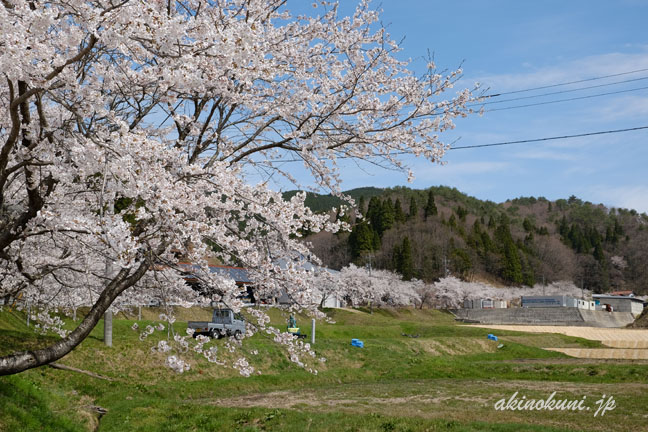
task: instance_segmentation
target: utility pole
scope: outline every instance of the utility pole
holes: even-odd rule
[[[371,276],[372,266],[372,255],[374,254],[368,253],[367,256],[369,261],[368,262],[368,266],[369,276]]]
[[[371,285],[371,275],[372,267],[371,263],[372,257],[372,253],[370,253],[367,255],[369,260],[368,264],[369,278],[369,282]],[[373,314],[373,305],[370,299],[369,302],[370,314]]]
[[[546,294],[545,292],[546,286],[545,280],[545,276],[543,273],[542,277],[543,291],[543,296],[547,295]]]
[[[112,347],[112,343],[113,317],[112,311],[107,310],[104,314],[104,342],[107,347]],[[112,263],[107,256],[105,264],[105,271],[106,279],[110,280],[111,275],[112,271]]]
[[[104,342],[107,347],[112,347],[113,325],[113,316],[112,312],[108,309],[104,314]],[[105,261],[105,277],[108,282],[112,276],[112,262],[110,258],[107,253]],[[112,208],[113,204],[111,199],[108,203],[109,208],[108,210],[109,214],[112,214]]]
[[[107,181],[107,157],[106,155],[102,189],[100,197],[100,211],[101,221],[104,226],[104,231],[107,224],[104,218],[107,210],[108,215],[112,215],[114,210],[114,203],[112,199],[104,200]],[[113,320],[112,311],[108,310],[104,313],[104,342],[106,346],[111,347],[112,345],[112,338]],[[110,258],[110,251],[107,249],[105,261],[105,277],[108,282],[110,280],[112,273],[112,262]]]

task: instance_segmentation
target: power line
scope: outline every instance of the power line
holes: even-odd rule
[[[627,132],[648,129],[648,125],[646,126],[642,126],[629,128],[591,132],[577,134],[548,137],[511,141],[499,142],[493,143],[451,147],[447,150],[453,150],[481,148],[510,145],[537,142],[576,138],[581,137],[601,135]],[[282,160],[275,160],[270,162],[278,162],[282,163],[295,162],[300,162],[304,160],[300,159],[284,159]],[[411,152],[401,151],[388,153],[389,156],[394,156],[406,154],[411,154]],[[337,159],[347,159],[354,158],[353,156],[338,156]],[[368,157],[373,157],[388,156],[386,155],[374,154],[374,155]]]
[[[627,75],[635,73],[643,72],[648,71],[648,68],[647,68],[619,73],[596,77],[555,84],[548,85],[531,88],[512,91],[498,93],[484,96],[488,98],[494,97],[498,97],[503,95],[520,93],[525,92],[557,87],[586,82],[598,80],[608,78]]]
[[[467,107],[481,106],[485,105],[502,103],[520,100],[529,99],[560,94],[568,93],[609,86],[621,84],[638,81],[647,80],[648,77],[643,77],[639,78],[631,79],[611,83],[601,84],[573,89],[544,93],[536,95],[525,96],[513,98],[491,101],[480,103],[476,103],[467,105]]]
[[[545,105],[564,102],[587,99],[604,96],[610,95],[630,92],[648,89],[648,86],[638,88],[622,90],[591,95],[585,96],[562,99],[551,101],[539,102],[530,104],[518,105],[508,107],[496,108],[485,110],[485,112],[489,112],[507,110],[530,107],[535,106]]]
[[[644,129],[648,129],[648,126],[641,126],[639,127],[627,128],[623,129],[611,130],[592,132],[570,135],[557,136],[523,140],[502,142],[485,144],[452,147],[448,150],[467,149],[489,147],[509,145],[536,142],[556,140],[590,136],[617,133],[640,130]]]

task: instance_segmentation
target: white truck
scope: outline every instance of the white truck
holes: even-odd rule
[[[189,321],[187,327],[194,330],[193,337],[199,335],[203,335],[215,338],[219,338],[225,335],[239,337],[245,333],[246,329],[246,321],[239,313],[235,313],[230,309],[214,309],[211,322],[203,321]]]

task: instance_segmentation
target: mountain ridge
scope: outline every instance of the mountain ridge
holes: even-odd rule
[[[305,232],[305,241],[311,242],[311,249],[329,267],[338,268],[351,263],[398,271],[404,279],[415,278],[433,281],[449,273],[467,280],[478,279],[509,285],[539,283],[543,281],[570,280],[596,292],[626,289],[634,290],[637,294],[648,293],[648,215],[629,209],[620,209],[584,201],[574,196],[551,201],[543,197],[519,197],[500,203],[478,199],[448,186],[435,186],[425,189],[415,189],[400,186],[391,188],[358,188],[343,192],[355,200],[356,208],[343,215],[334,211],[343,201],[338,197],[308,193],[306,203],[315,212],[331,212],[331,217],[340,218],[351,224],[353,231],[334,234]],[[283,197],[293,196],[298,191],[289,191]],[[365,219],[358,218],[359,209]]]

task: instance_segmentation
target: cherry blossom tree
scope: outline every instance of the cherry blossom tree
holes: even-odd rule
[[[85,339],[107,310],[145,303],[152,296],[194,303],[201,298],[186,285],[176,265],[179,253],[205,270],[208,256],[247,267],[256,285],[269,292],[286,291],[297,305],[313,305],[313,278],[299,263],[308,252],[298,240],[301,230],[337,232],[345,227],[304,207],[304,193],[285,201],[265,183],[251,184],[245,179],[253,169],[268,179],[279,175],[297,183],[284,160],[299,160],[311,175],[315,186],[339,193],[339,158],[361,159],[407,171],[400,155],[411,154],[437,162],[448,148],[439,141],[439,134],[453,127],[453,118],[467,115],[472,93],[465,89],[444,100],[443,93],[452,88],[462,71],[439,74],[431,62],[426,73],[417,77],[397,55],[399,47],[379,24],[379,14],[364,0],[350,17],[340,17],[335,3],[322,2],[309,16],[293,16],[285,0],[56,0],[0,0],[0,296],[20,296],[44,315],[85,304],[91,308],[76,328],[47,348],[0,357],[0,374],[13,374],[60,359]],[[239,310],[238,289],[232,280],[196,270],[212,301],[221,301]],[[186,370],[175,356],[168,356],[170,368]],[[279,258],[289,264],[280,268],[274,264]],[[244,358],[237,365],[250,372]]]
[[[463,281],[455,277],[450,276],[441,279],[433,284],[433,288],[435,292],[436,307],[453,309],[463,307],[464,300],[469,299],[496,299],[512,301],[519,301],[522,296],[563,295],[579,298],[583,296],[587,298],[591,297],[592,292],[588,290],[583,290],[569,281],[558,281],[547,285],[537,284],[532,287],[523,286],[501,287],[496,287],[486,283],[480,282],[469,282]]]
[[[416,280],[410,281],[403,281],[401,275],[387,270],[370,270],[364,267],[359,267],[352,264],[342,269],[339,274],[338,288],[340,293],[349,300],[352,306],[364,305],[377,306],[408,306],[414,304],[418,296],[416,291],[425,284],[421,281]]]

